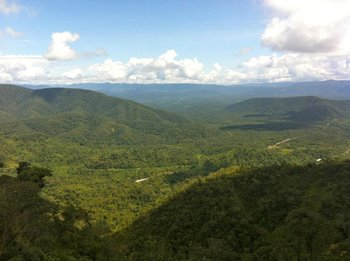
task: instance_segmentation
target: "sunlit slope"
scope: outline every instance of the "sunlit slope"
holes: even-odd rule
[[[111,143],[142,143],[166,141],[177,141],[188,138],[201,137],[207,134],[205,129],[191,121],[171,113],[149,107],[127,100],[111,97],[92,91],[73,89],[53,88],[37,90],[31,90],[15,86],[0,85],[0,120],[2,120],[2,131],[8,132],[15,127],[19,136],[22,129],[36,134],[40,134],[50,137],[59,137],[83,143],[94,143],[98,142]]]

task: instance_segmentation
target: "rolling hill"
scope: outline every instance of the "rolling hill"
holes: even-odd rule
[[[112,97],[99,93],[86,90],[55,88],[33,90],[11,85],[0,85],[0,119],[2,126],[1,131],[8,134],[15,133],[19,136],[24,135],[37,135],[47,137],[57,137],[76,142],[85,143],[134,144],[140,143],[175,142],[187,138],[202,137],[207,135],[207,130],[198,124],[172,113],[156,109],[127,100]]]
[[[342,100],[333,100],[323,99],[312,96],[307,96],[303,97],[279,98],[253,98],[229,106],[224,109],[227,112],[235,113],[248,116],[261,116],[278,117],[293,121],[304,122],[314,122],[323,121],[329,119],[338,119],[350,116],[350,101]]]

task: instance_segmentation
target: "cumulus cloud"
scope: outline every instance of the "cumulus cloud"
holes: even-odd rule
[[[263,45],[281,53],[275,54],[253,57],[241,64],[237,70],[226,70],[224,74],[215,80],[222,82],[229,83],[254,82],[310,81],[308,80],[348,79],[350,74],[350,0],[263,0],[264,4],[272,11],[271,19],[268,23],[263,33],[261,38]]]
[[[34,55],[30,56],[12,55],[0,55],[0,82],[9,82],[7,83],[16,82],[33,82],[40,81],[46,78],[45,67],[47,69],[48,61],[41,56]]]
[[[274,16],[266,28],[262,36],[262,43],[267,46],[279,51],[285,51],[299,53],[324,53],[340,55],[341,54],[350,54],[350,0],[298,0],[264,0],[265,4],[273,11]]]
[[[19,12],[19,11],[21,7],[15,1],[7,0],[0,0],[0,13],[7,14]]]
[[[77,57],[77,53],[69,44],[74,42],[78,40],[81,36],[79,34],[73,33],[67,31],[65,32],[59,32],[53,33],[51,37],[52,41],[51,44],[48,49],[46,56],[49,60],[71,60],[76,58]]]
[[[176,50],[169,50],[157,58],[139,58],[133,57],[126,63],[109,59],[100,64],[95,64],[89,67],[88,70],[97,79],[106,81],[129,82],[160,82],[162,81],[167,82],[189,80],[197,80],[202,72],[203,66],[196,58],[190,59],[186,58],[181,60],[176,59],[177,55]]]
[[[134,83],[205,83],[228,84],[256,82],[271,82],[317,80],[336,79],[347,79],[350,74],[350,57],[321,55],[313,55],[302,53],[289,53],[281,55],[274,54],[263,56],[253,57],[245,62],[237,69],[224,69],[220,64],[215,63],[210,71],[205,71],[202,64],[195,58],[177,59],[177,54],[173,49],[155,58],[132,58],[125,62],[108,59],[103,62],[88,66],[65,70],[57,64],[47,59],[43,56],[0,56],[0,82],[25,83],[39,84],[58,83],[63,84],[89,82]]]
[[[102,62],[77,68],[69,68],[70,64],[55,61],[60,60],[69,60],[77,58],[88,58],[92,56],[99,56],[106,55],[105,50],[99,49],[91,52],[79,53],[69,45],[79,39],[79,35],[68,32],[52,33],[52,42],[46,54],[26,56],[14,55],[0,55],[0,82],[36,84],[46,84],[53,83],[57,84],[91,82],[134,83],[205,83],[226,84],[258,82],[304,81],[309,80],[344,79],[348,79],[350,72],[350,55],[345,53],[342,44],[346,43],[342,37],[339,45],[331,47],[319,47],[317,52],[310,51],[305,47],[296,48],[299,44],[294,44],[293,50],[280,39],[276,39],[275,44],[279,43],[283,48],[277,48],[271,44],[272,48],[286,51],[281,54],[275,54],[253,57],[243,63],[235,69],[224,69],[220,64],[215,63],[212,68],[206,71],[203,64],[196,58],[179,58],[175,50],[169,50],[156,57],[132,57],[126,62],[110,59],[106,59]],[[276,1],[276,9],[280,15],[279,19],[287,19],[299,9],[297,2],[284,1],[291,5],[283,5],[281,1]],[[9,27],[2,31],[2,35],[17,36],[17,32]],[[275,18],[267,25],[263,38],[273,25]],[[319,42],[326,46],[330,42]],[[267,1],[272,6],[274,0]],[[243,53],[250,52],[247,48]]]
[[[231,70],[227,70],[225,75],[226,81],[237,82],[276,82],[299,81],[338,79],[338,80],[347,79],[350,74],[350,58],[345,56],[312,55],[301,53],[286,53],[288,54],[278,55],[274,54],[265,56],[254,57],[243,63],[240,71]]]
[[[53,61],[42,55],[32,56],[0,56],[0,82],[31,83],[41,84],[44,83],[69,83],[92,82],[116,82],[139,83],[180,83],[191,82],[195,83],[206,82],[214,82],[221,72],[222,68],[219,64],[215,64],[213,69],[208,73],[204,72],[203,65],[195,58],[191,58],[177,59],[177,54],[175,50],[170,50],[155,58],[140,58],[134,57],[129,59],[127,62],[115,61],[111,59],[107,59],[103,62],[80,68],[73,68],[64,72],[63,67]]]
[[[89,74],[94,76],[93,77],[97,80],[116,81],[124,79],[127,75],[127,70],[125,65],[121,62],[116,61],[112,61],[112,59],[108,59],[103,62],[103,63],[99,64],[95,64],[91,66],[89,66],[87,70],[91,73]]]
[[[74,69],[73,69],[64,73],[63,74],[63,75],[65,78],[74,79],[82,78],[82,74],[83,72],[81,68],[76,68]]]

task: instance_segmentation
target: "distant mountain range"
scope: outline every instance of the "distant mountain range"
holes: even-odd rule
[[[54,88],[34,90],[12,85],[0,85],[0,115],[1,131],[9,134],[24,135],[42,135],[46,137],[57,137],[81,143],[133,144],[138,143],[147,144],[161,142],[175,142],[187,138],[206,136],[206,129],[198,124],[172,113],[156,109],[127,100],[112,97],[92,91],[74,89]]]
[[[189,101],[196,100],[217,100],[237,98],[245,99],[255,97],[282,97],[305,96],[316,96],[324,98],[339,99],[350,99],[350,81],[339,81],[329,80],[327,81],[304,82],[292,83],[294,82],[278,83],[245,84],[227,85],[185,84],[124,84],[96,83],[76,84],[63,87],[93,90],[110,95],[133,100],[145,103],[153,103],[162,101],[179,100]],[[27,86],[34,89],[47,88],[47,86]]]

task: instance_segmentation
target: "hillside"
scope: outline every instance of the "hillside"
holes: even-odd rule
[[[237,168],[229,168],[192,186],[152,212],[142,217],[126,230],[116,235],[112,245],[117,246],[125,260],[263,260],[348,260],[350,253],[349,207],[345,199],[350,196],[349,189],[350,162],[331,162],[323,164],[310,164],[306,166],[273,166],[255,169],[237,170]]]
[[[330,119],[337,119],[349,116],[350,114],[350,101],[338,100],[340,101],[324,99],[312,96],[306,96],[304,97],[278,98],[253,98],[229,106],[224,109],[227,112],[235,113],[248,116],[267,116],[274,117],[272,116],[281,117],[290,120],[302,122],[315,122]]]
[[[149,107],[127,100],[112,97],[91,91],[85,90],[55,88],[35,90],[31,90],[16,86],[0,85],[0,117],[3,133],[11,133],[14,128],[17,135],[43,135],[47,137],[58,137],[81,143],[113,143],[120,144],[151,143],[163,141],[172,142],[188,138],[201,137],[206,135],[206,129],[191,121],[171,113]]]

